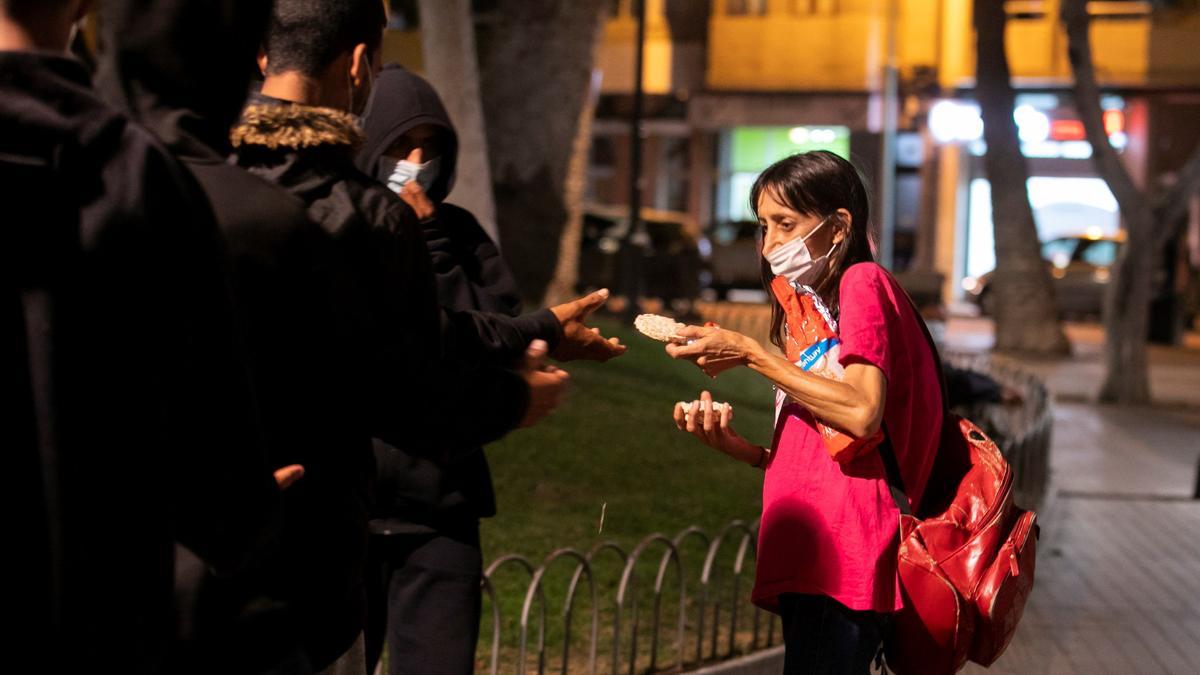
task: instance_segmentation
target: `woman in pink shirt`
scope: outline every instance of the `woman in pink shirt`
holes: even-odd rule
[[[690,343],[666,347],[672,357],[690,359],[712,376],[733,367],[749,367],[772,382],[779,393],[779,412],[771,449],[755,446],[733,431],[731,405],[714,412],[708,391],[688,407],[678,404],[673,412],[676,425],[712,447],[765,472],[754,603],[783,617],[787,673],[866,673],[882,641],[887,616],[902,606],[896,569],[899,516],[878,446],[885,431],[891,442],[902,486],[914,505],[920,502],[940,435],[942,405],[937,368],[916,314],[896,280],[874,261],[869,236],[868,194],[855,167],[830,152],[818,151],[787,157],[764,171],[752,188],[751,205],[763,227],[761,258],[764,286],[783,276],[783,289],[809,287],[828,309],[826,316],[838,344],[841,381],[806,371],[807,360],[788,361],[742,333],[711,327],[688,327],[680,332]],[[788,321],[776,293],[770,341],[786,352]],[[832,432],[851,448],[834,456],[826,437]]]

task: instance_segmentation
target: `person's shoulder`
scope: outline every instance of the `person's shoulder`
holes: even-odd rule
[[[315,227],[307,213],[305,204],[298,198],[272,183],[239,167],[220,162],[185,162],[200,183],[213,207],[218,223],[227,236],[264,241],[290,236],[300,231],[306,231]]]
[[[850,266],[844,271],[840,284],[842,291],[858,287],[872,287],[885,288],[892,284],[891,274],[883,267],[877,263],[868,261],[856,263]]]

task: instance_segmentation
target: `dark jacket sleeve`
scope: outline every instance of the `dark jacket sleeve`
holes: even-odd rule
[[[437,284],[439,299],[443,306],[456,310],[474,309],[501,313],[512,316],[521,315],[521,303],[515,280],[495,244],[470,212],[451,204],[443,204],[438,207],[436,216],[421,223]],[[553,338],[558,331],[556,326],[544,339]]]
[[[239,338],[223,251],[209,205],[188,171],[170,161],[148,166],[144,181],[147,222],[163,227],[165,239],[160,281],[173,287],[177,300],[161,317],[178,339],[173,349],[172,376],[163,383],[161,405],[173,435],[172,447],[163,450],[172,454],[173,475],[162,477],[173,484],[176,537],[220,574],[237,572],[270,542],[279,514],[279,492],[264,454],[264,441],[258,423],[243,343]]]
[[[436,218],[421,225],[436,282],[439,301],[443,308],[443,341],[454,355],[469,363],[485,363],[505,365],[519,362],[531,340],[541,339],[547,342],[551,351],[557,347],[563,335],[561,325],[549,309],[519,315],[520,304],[516,289],[506,265],[493,244],[471,213],[452,205],[442,204]]]
[[[440,439],[430,452],[445,453],[457,448],[472,448],[495,440],[518,425],[528,406],[528,387],[520,376],[500,366],[488,364],[484,358],[468,361],[444,347],[437,326],[445,326],[447,313],[437,302],[435,283],[423,237],[406,209],[393,206],[385,213],[385,226],[371,228],[377,240],[372,250],[381,256],[376,262],[384,274],[377,306],[372,310],[384,332],[373,337],[377,350],[369,369],[367,405],[371,411],[372,435],[399,447],[428,446],[411,442],[414,434]],[[463,322],[463,339],[473,336]]]

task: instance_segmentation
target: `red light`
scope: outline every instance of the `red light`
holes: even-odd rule
[[[1051,123],[1050,138],[1057,141],[1074,141],[1086,139],[1086,132],[1082,122],[1078,120],[1053,120]]]
[[[1115,109],[1110,109],[1103,112],[1103,121],[1106,134],[1111,135],[1123,132],[1125,120],[1123,111]]]

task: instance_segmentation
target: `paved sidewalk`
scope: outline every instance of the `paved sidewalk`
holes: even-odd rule
[[[1012,646],[990,670],[968,665],[967,673],[1200,673],[1200,501],[1192,500],[1200,451],[1200,349],[1152,349],[1152,391],[1167,404],[1143,409],[1102,406],[1087,402],[1098,388],[1101,373],[1098,336],[1092,327],[1071,327],[1070,334],[1076,347],[1074,359],[1022,365],[1042,375],[1057,398],[1051,464],[1051,492],[1040,517],[1043,526],[1035,590]],[[965,337],[951,326],[952,339]]]

